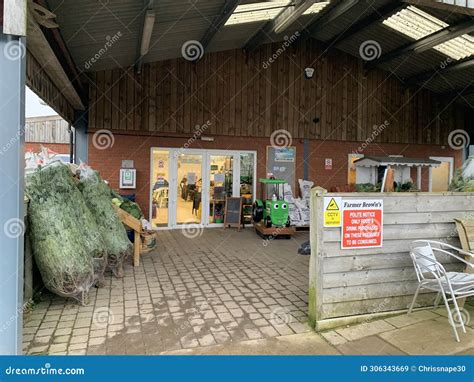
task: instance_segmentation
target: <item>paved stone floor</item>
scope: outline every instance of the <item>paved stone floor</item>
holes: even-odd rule
[[[24,351],[28,354],[474,354],[474,301],[469,301],[463,313],[468,324],[467,334],[460,333],[461,343],[455,342],[444,308],[418,311],[409,316],[405,314],[318,333],[311,331],[307,325],[307,294],[309,257],[297,255],[297,249],[302,242],[307,240],[308,233],[300,232],[291,240],[263,241],[250,228],[238,233],[234,230],[208,229],[203,231],[161,231],[158,236],[159,245],[155,252],[143,255],[140,267],[134,268],[128,263],[122,280],[107,276],[107,286],[91,291],[89,304],[85,307],[47,293],[26,318],[24,324]]]
[[[298,246],[309,237],[307,232],[300,232],[290,240],[262,240],[250,227],[242,231],[220,229],[159,231],[157,250],[143,255],[139,268],[126,265],[124,279],[117,279],[108,275],[105,288],[91,290],[88,306],[84,306],[47,293],[24,320],[24,351],[28,354],[154,354],[162,352],[308,332],[307,319],[307,296],[309,256],[297,255]]]

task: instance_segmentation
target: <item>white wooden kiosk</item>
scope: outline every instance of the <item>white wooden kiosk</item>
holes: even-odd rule
[[[394,170],[394,180],[398,183],[404,183],[408,180],[413,178],[411,171],[412,167],[417,169],[416,180],[417,189],[421,191],[422,183],[421,175],[423,167],[439,167],[441,162],[431,159],[413,158],[397,156],[365,156],[354,161],[354,165],[356,166],[356,184],[362,184],[366,183],[377,184],[379,180],[378,177],[378,168],[390,168]]]

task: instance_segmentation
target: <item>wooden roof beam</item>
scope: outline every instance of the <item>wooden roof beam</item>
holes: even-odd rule
[[[450,91],[446,92],[440,94],[443,98],[450,99],[456,98],[462,96],[468,96],[474,94],[474,84],[472,84],[467,86],[458,88]]]
[[[383,55],[379,58],[366,64],[366,69],[370,70],[383,63],[385,63],[411,52],[421,53],[447,41],[451,40],[457,37],[474,31],[474,21],[470,20],[465,20],[455,24],[451,25],[411,43],[406,44]]]
[[[239,0],[226,0],[224,4],[221,8],[218,15],[214,19],[212,23],[206,31],[202,38],[201,37],[200,42],[203,48],[203,51],[205,51],[217,33],[220,29],[227,21],[233,13],[240,2]]]
[[[352,8],[359,3],[359,0],[344,0],[340,1],[330,8],[328,7],[322,12],[319,15],[311,24],[302,31],[300,39],[299,39],[301,44],[313,36],[316,32],[320,30],[341,16]]]
[[[434,69],[422,72],[411,77],[405,79],[404,82],[408,85],[413,85],[421,83],[428,81],[437,76],[443,74],[451,73],[455,72],[469,68],[474,67],[474,56],[471,56],[463,60],[453,62],[447,65],[443,68],[437,67]]]

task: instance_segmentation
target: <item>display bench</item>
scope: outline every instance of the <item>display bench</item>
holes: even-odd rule
[[[134,231],[134,247],[133,264],[135,267],[139,266],[141,247],[141,241],[142,225],[140,221],[128,213],[117,206],[114,205],[114,208],[119,218],[121,219],[122,223],[130,228]]]
[[[388,315],[406,312],[413,298],[418,283],[409,251],[412,241],[422,239],[426,240],[445,241],[456,247],[460,246],[455,220],[474,215],[474,193],[429,193],[419,192],[399,193],[327,193],[324,189],[317,187],[311,191],[311,224],[310,237],[311,245],[309,295],[309,319],[311,326],[319,330],[360,322]],[[352,230],[343,227],[354,228],[349,223],[331,227],[326,223],[338,223],[337,218],[326,222],[328,207],[332,204],[325,202],[333,198],[339,206],[346,201],[382,201],[382,212],[373,211],[373,216],[380,215],[381,225],[373,225],[374,232],[381,233],[380,241],[375,239],[372,246],[352,246],[353,241],[347,240]],[[445,256],[438,259],[448,271],[460,271],[464,268],[462,264],[453,258]],[[435,293],[421,293],[417,301],[417,309],[434,305]]]

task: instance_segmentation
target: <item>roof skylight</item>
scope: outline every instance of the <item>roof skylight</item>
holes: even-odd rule
[[[316,14],[323,10],[330,2],[329,1],[325,1],[323,2],[319,2],[315,3],[308,8],[303,14],[304,15]]]
[[[418,40],[449,26],[450,25],[413,6],[409,6],[383,21],[383,24],[415,40]],[[453,59],[458,60],[474,54],[474,37],[466,34],[445,42],[432,48]]]
[[[285,8],[291,4],[291,0],[279,0],[275,1],[259,2],[257,3],[245,4],[237,6],[233,14],[232,14],[224,25],[231,25],[254,22],[272,20]]]

